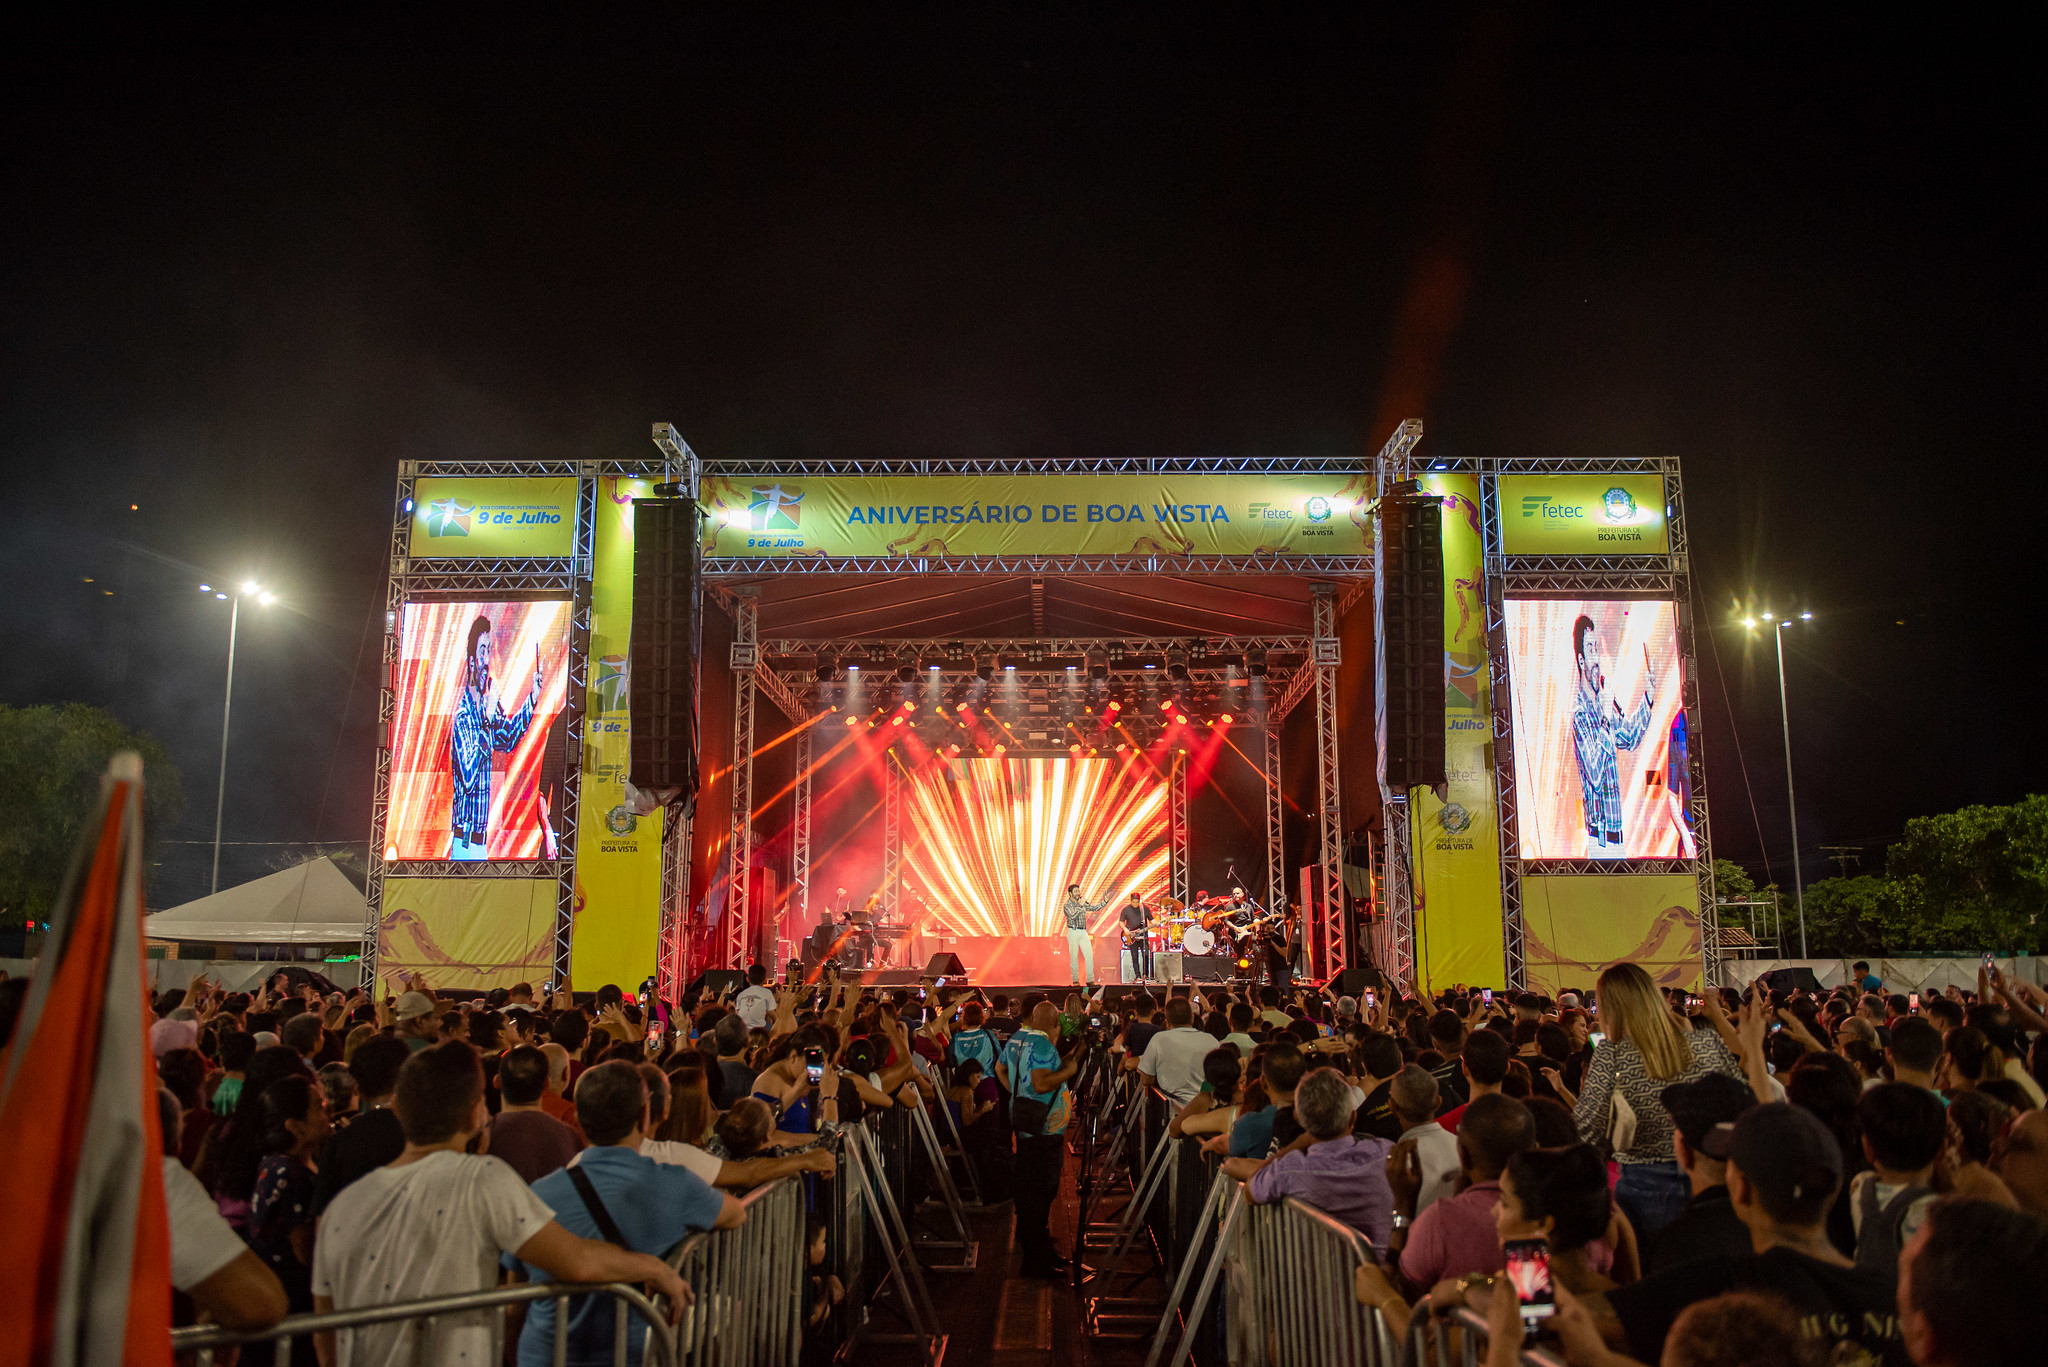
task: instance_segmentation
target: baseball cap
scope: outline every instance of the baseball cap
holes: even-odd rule
[[[397,1019],[402,1021],[414,1019],[431,1014],[436,1010],[436,1004],[431,996],[415,990],[406,992],[399,996],[394,1006],[394,1013]]]
[[[1728,1157],[1750,1183],[1758,1189],[1768,1207],[1791,1207],[1812,1201],[1835,1189],[1842,1181],[1843,1157],[1834,1136],[1814,1113],[1786,1102],[1751,1107],[1734,1123]]]
[[[1729,1155],[1735,1121],[1757,1103],[1750,1087],[1725,1074],[1713,1073],[1691,1082],[1670,1084],[1661,1090],[1658,1098],[1689,1147],[1710,1158],[1725,1160]]]

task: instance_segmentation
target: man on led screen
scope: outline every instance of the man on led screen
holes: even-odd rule
[[[1591,618],[1580,614],[1573,626],[1578,688],[1573,717],[1574,749],[1581,780],[1588,858],[1625,858],[1625,847],[1618,750],[1634,750],[1642,743],[1651,719],[1656,682],[1645,652],[1645,694],[1636,711],[1628,716],[1606,691],[1601,640]]]
[[[487,858],[493,755],[510,751],[528,731],[544,684],[537,651],[532,691],[522,708],[510,717],[491,695],[492,625],[487,617],[479,615],[469,628],[464,687],[458,697],[451,734],[452,795],[450,860],[483,860]]]

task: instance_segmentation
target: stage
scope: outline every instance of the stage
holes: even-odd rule
[[[934,958],[956,955],[970,986],[1008,992],[1070,982],[1070,959],[1065,936],[975,937],[931,934],[912,936],[901,942],[888,963],[859,971],[861,985],[916,985],[944,976],[959,982],[959,976],[933,970]],[[1215,953],[1199,956],[1161,949],[1155,952],[1153,986],[1250,981],[1250,970],[1240,970],[1230,956]],[[1094,936],[1095,970],[1088,980],[1113,986],[1130,982],[1120,937],[1115,933]],[[903,952],[906,946],[917,946],[919,953]],[[815,972],[814,964],[805,964],[806,975]]]

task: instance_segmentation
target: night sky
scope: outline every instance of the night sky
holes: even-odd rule
[[[281,13],[7,21],[0,171],[0,437],[7,462],[0,702],[96,702],[167,740],[189,789],[185,841],[210,838],[227,611],[196,584],[253,572],[288,602],[243,624],[226,822],[231,841],[362,841],[368,830],[376,639],[395,462],[409,458],[649,456],[648,424],[669,419],[707,456],[1372,454],[1394,414],[1425,418],[1425,455],[1681,456],[1691,518],[1716,850],[1783,878],[1790,853],[1774,672],[1725,625],[1738,598],[1817,615],[1787,644],[1806,876],[1825,842],[1880,848],[1910,817],[2040,789],[2038,540],[2043,211],[2034,33],[1962,13],[1923,29],[1867,12],[1746,19],[1587,6],[1409,7],[1384,17],[1305,6],[967,6],[604,10],[539,22],[505,6],[418,16]],[[205,891],[199,846],[174,847],[159,904]]]

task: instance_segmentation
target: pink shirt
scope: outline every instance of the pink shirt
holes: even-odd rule
[[[1401,1272],[1412,1282],[1426,1289],[1440,1281],[1473,1272],[1496,1273],[1504,1269],[1504,1257],[1494,1219],[1494,1209],[1499,1200],[1500,1186],[1496,1180],[1475,1183],[1461,1193],[1434,1201],[1414,1223],[1400,1257]]]

